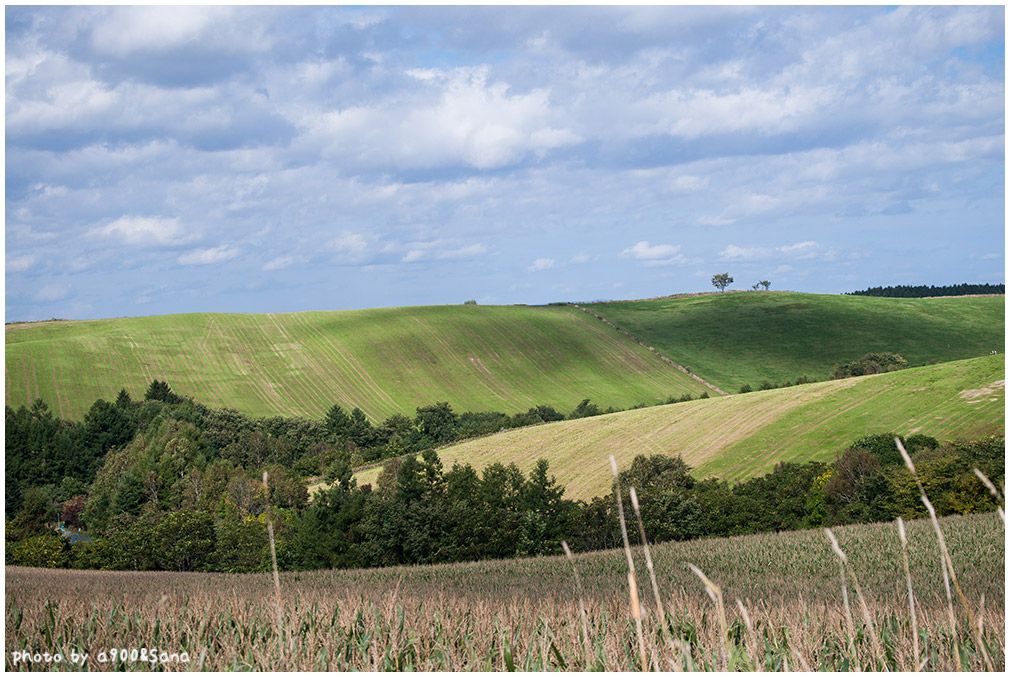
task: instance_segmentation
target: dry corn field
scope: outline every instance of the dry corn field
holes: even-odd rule
[[[929,520],[906,523],[907,551],[902,548],[897,523],[839,527],[833,533],[848,561],[843,570],[824,530],[663,544],[650,548],[665,618],[661,622],[642,546],[632,550],[643,614],[637,623],[630,611],[628,561],[621,550],[562,557],[369,570],[282,573],[276,589],[272,575],[189,574],[50,570],[8,567],[6,571],[6,669],[81,669],[70,660],[88,654],[84,669],[255,670],[639,670],[711,670],[1003,670],[1005,665],[1004,616],[1004,523],[996,513],[940,519],[958,588],[963,591],[970,613],[958,598],[948,606],[937,536]],[[915,616],[909,611],[908,580],[914,590]],[[691,564],[717,587],[707,589]]]

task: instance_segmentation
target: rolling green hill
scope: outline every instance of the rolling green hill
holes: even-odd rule
[[[654,354],[589,315],[569,307],[481,306],[436,306],[349,311],[251,315],[231,314],[193,314],[87,321],[58,321],[5,326],[6,403],[15,407],[41,397],[63,418],[80,418],[96,398],[113,399],[123,386],[137,399],[155,378],[168,381],[175,391],[212,407],[231,407],[248,414],[320,417],[334,403],[362,409],[374,422],[397,412],[413,416],[415,407],[447,400],[456,410],[517,412],[542,403],[568,413],[585,397],[603,407],[625,408],[640,403],[654,404],[670,396],[707,391],[702,384],[658,359]]]
[[[1003,356],[998,355],[909,369],[902,371],[661,406],[513,430],[445,448],[438,453],[445,469],[457,462],[471,464],[478,470],[494,462],[515,463],[527,474],[539,458],[545,458],[568,497],[586,499],[609,492],[612,483],[607,457],[613,453],[623,469],[639,454],[682,455],[699,477],[716,476],[733,481],[764,474],[781,461],[830,461],[849,444],[863,435],[892,432],[904,435],[922,432],[942,440],[1005,433],[1005,373]],[[375,482],[379,468],[357,473],[358,483]]]
[[[900,353],[912,366],[984,356],[994,349],[1002,351],[1005,333],[1005,300],[1004,296],[907,299],[777,292],[750,292],[746,293],[718,293],[651,300],[589,304],[585,307],[718,387],[735,394],[745,382],[756,389],[765,378],[772,383],[792,381],[804,375],[817,380],[828,378],[835,364],[855,360],[870,352]]]

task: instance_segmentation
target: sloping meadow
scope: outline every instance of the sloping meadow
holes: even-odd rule
[[[6,326],[6,402],[15,408],[41,397],[61,418],[81,418],[97,397],[112,401],[124,386],[137,399],[154,379],[167,381],[177,394],[189,396],[210,407],[229,407],[253,416],[295,416],[320,418],[334,402],[349,410],[357,406],[376,423],[395,413],[413,416],[416,407],[446,401],[457,411],[499,411],[510,415],[544,403],[566,413],[587,397],[602,408],[624,409],[641,403],[656,404],[670,397],[715,392],[596,319],[571,307],[480,306],[466,305],[276,314],[193,314],[86,321],[55,321]]]
[[[972,358],[1003,350],[1005,331],[1005,297],[895,298],[780,292],[750,292],[679,296],[660,299],[591,304],[587,308],[724,390],[735,393],[746,383],[756,390],[766,380],[773,384],[795,383],[797,379],[824,380],[830,376],[834,365],[859,359],[867,353],[883,352],[900,354],[912,366]]]
[[[471,465],[478,470],[495,462],[514,463],[527,474],[541,457],[550,463],[550,471],[566,489],[566,498],[587,499],[609,493],[612,481],[606,459],[612,453],[623,469],[639,454],[679,455],[695,469],[695,476],[739,480],[767,473],[779,462],[831,461],[850,444],[864,435],[886,433],[929,435],[941,440],[1005,433],[1005,370],[1002,356],[991,356],[888,373],[660,406],[514,430],[448,447],[438,453],[445,469],[457,462]],[[381,469],[376,468],[356,474],[359,484],[374,483]]]

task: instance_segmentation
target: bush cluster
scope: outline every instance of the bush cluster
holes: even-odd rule
[[[846,363],[835,365],[832,372],[832,378],[837,379],[896,371],[908,368],[909,364],[902,356],[894,353],[881,352],[865,354],[861,359]]]

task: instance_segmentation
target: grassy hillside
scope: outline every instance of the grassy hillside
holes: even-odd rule
[[[912,365],[957,360],[986,355],[993,349],[1003,350],[1005,331],[1005,297],[968,297],[909,299],[769,292],[711,294],[654,300],[591,304],[586,307],[716,386],[735,394],[745,382],[756,389],[764,378],[772,382],[794,381],[803,374],[820,380],[829,376],[834,364],[855,360],[870,352],[894,352],[902,355]]]
[[[612,480],[608,463],[608,454],[614,454],[623,469],[637,454],[680,454],[695,470],[696,475],[738,480],[768,472],[780,461],[832,460],[847,444],[864,435],[891,432],[905,435],[919,432],[942,439],[1005,433],[1005,372],[1003,356],[984,357],[881,374],[642,409],[515,430],[449,447],[439,453],[446,469],[455,462],[468,463],[479,469],[497,461],[514,462],[527,473],[539,458],[546,458],[568,497],[586,499],[609,492]],[[379,469],[358,473],[358,483],[374,481]]]
[[[568,307],[440,306],[349,311],[251,315],[227,314],[194,314],[88,321],[59,321],[6,326],[6,403],[16,407],[41,397],[64,418],[79,418],[96,398],[113,399],[122,386],[139,398],[153,379],[167,380],[175,391],[214,407],[230,406],[251,415],[290,415],[320,417],[334,402],[359,407],[375,421],[397,412],[413,415],[415,407],[446,400],[458,411],[494,410],[512,413],[543,403],[568,412],[587,396],[602,407],[624,408],[643,402],[651,404],[688,392],[698,395],[706,388],[589,315]]]

